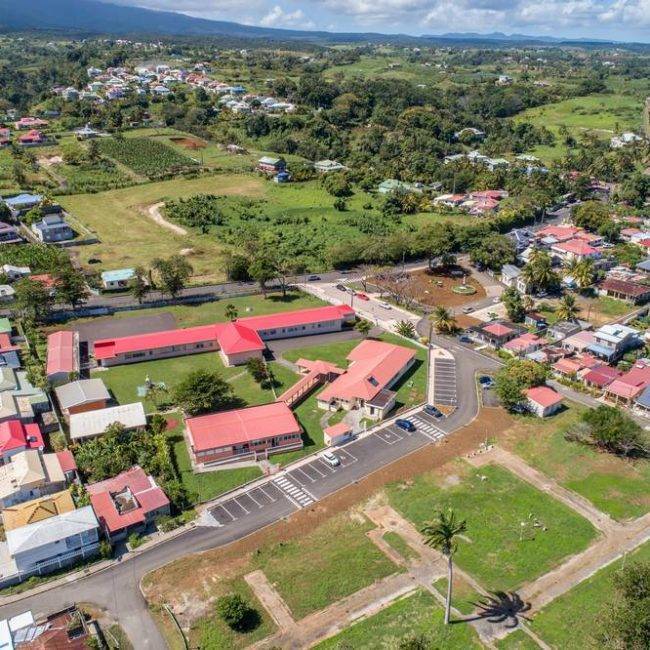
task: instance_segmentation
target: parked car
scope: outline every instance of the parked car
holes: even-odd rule
[[[489,388],[493,386],[495,382],[494,381],[492,377],[486,375],[479,377],[479,382],[483,388]]]
[[[380,302],[379,305],[385,309],[389,310],[393,308],[392,307],[389,303],[385,302]]]
[[[323,460],[332,467],[336,467],[340,465],[340,460],[333,452],[325,451],[322,456]]]
[[[359,298],[359,299],[364,301],[368,301],[370,300],[368,296],[364,293],[360,292],[355,295]]]
[[[475,310],[474,309],[474,308],[470,306],[469,306],[462,308],[462,312],[465,314],[468,314]]]
[[[347,287],[345,285],[341,284],[337,284],[336,287],[339,291],[346,292],[348,291]]]
[[[471,339],[469,336],[462,334],[458,336],[458,341],[461,343],[471,343]]]
[[[439,419],[443,417],[443,413],[436,407],[432,405],[427,404],[423,409],[425,413],[437,419]]]
[[[317,275],[311,275],[306,279],[310,282],[319,281],[321,280],[321,277]]]
[[[397,427],[409,432],[413,432],[416,431],[416,427],[411,421],[404,419],[398,419],[394,422]]]

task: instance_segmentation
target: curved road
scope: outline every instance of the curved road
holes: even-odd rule
[[[51,588],[33,595],[27,594],[0,607],[0,616],[4,618],[30,609],[36,613],[46,613],[72,602],[92,602],[104,608],[120,622],[136,648],[159,650],[165,647],[165,642],[148,612],[146,603],[139,589],[140,581],[147,573],[189,553],[208,550],[239,539],[345,487],[413,451],[427,445],[434,444],[443,437],[469,423],[479,411],[474,375],[479,371],[490,369],[492,361],[478,354],[472,354],[450,341],[435,337],[434,343],[455,352],[458,392],[456,409],[445,421],[434,421],[416,408],[411,414],[418,429],[414,434],[407,434],[394,426],[390,419],[374,432],[335,450],[342,462],[338,468],[332,469],[317,457],[309,457],[264,482],[261,489],[256,486],[234,497],[229,496],[215,502],[200,517],[197,527],[114,564],[99,572],[71,582],[58,582]]]

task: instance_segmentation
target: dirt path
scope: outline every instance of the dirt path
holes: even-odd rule
[[[166,220],[159,210],[164,206],[164,202],[159,202],[150,206],[141,208],[142,212],[153,221],[160,226],[169,230],[179,235],[184,236],[188,234],[187,230],[178,225]]]
[[[271,585],[263,571],[257,570],[243,577],[252,589],[258,599],[271,616],[281,631],[293,630],[295,623],[290,609],[275,588]]]
[[[470,457],[466,460],[475,467],[481,467],[489,464],[496,463],[504,467],[517,476],[541,491],[549,494],[575,511],[590,522],[596,528],[606,534],[616,531],[621,526],[608,515],[599,510],[588,500],[574,492],[563,487],[553,480],[529,465],[521,458],[501,448],[495,447],[487,453]]]

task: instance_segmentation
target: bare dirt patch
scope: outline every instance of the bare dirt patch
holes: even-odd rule
[[[207,143],[203,141],[186,137],[170,137],[170,141],[177,145],[178,145],[190,150],[196,150],[203,149],[207,147]]]
[[[169,221],[162,215],[161,210],[164,206],[164,202],[159,202],[149,206],[141,207],[139,210],[157,224],[166,229],[178,235],[185,236],[188,234],[186,229]]]
[[[435,270],[421,269],[408,273],[383,277],[377,280],[377,285],[392,294],[398,295],[402,292],[407,293],[422,305],[431,307],[440,305],[453,308],[477,301],[487,296],[485,290],[478,280],[473,277],[471,270],[460,266],[454,266]],[[474,293],[469,294],[457,293],[452,290],[464,285],[474,289]]]

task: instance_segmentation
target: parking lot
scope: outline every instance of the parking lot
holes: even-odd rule
[[[328,449],[339,461],[335,467],[323,458],[324,451],[285,472],[281,472],[262,484],[227,499],[208,510],[208,516],[202,518],[202,525],[228,526],[242,523],[256,517],[267,517],[272,513],[286,513],[311,506],[318,500],[366,476],[370,473],[425,445],[441,441],[448,434],[443,430],[445,419],[439,420],[420,411],[406,418],[416,426],[416,431],[407,431],[392,423],[385,425],[373,433],[342,446]]]
[[[456,363],[454,359],[442,358],[435,358],[433,362],[434,364],[434,404],[448,406],[456,406],[457,402],[457,392]]]

